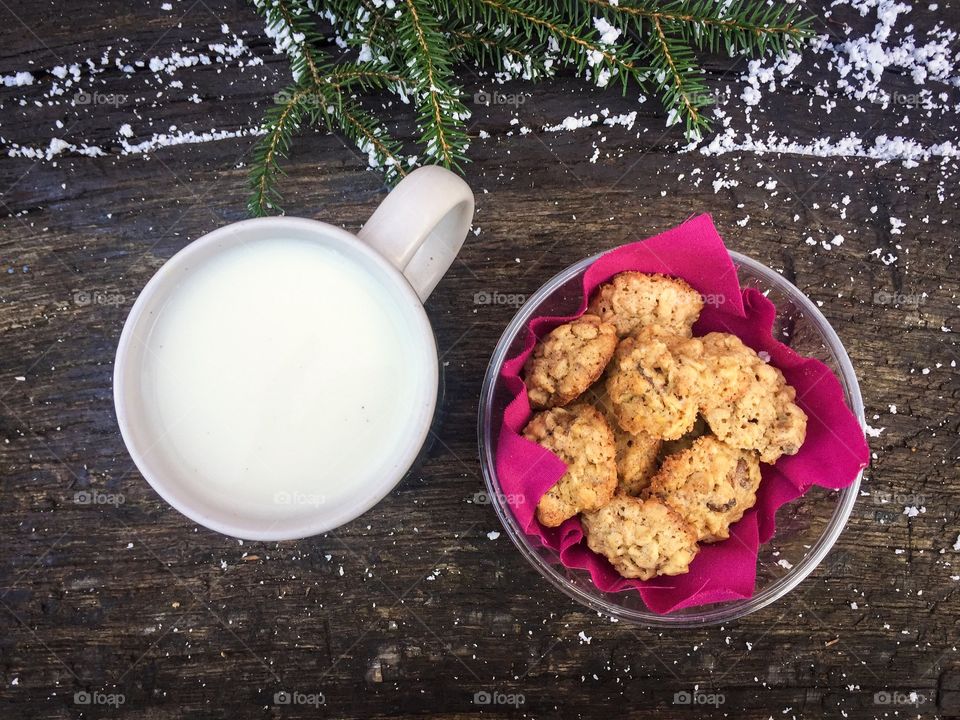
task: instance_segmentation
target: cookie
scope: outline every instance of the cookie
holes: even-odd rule
[[[698,541],[710,543],[729,538],[729,525],[741,519],[745,511],[754,505],[761,478],[757,453],[732,447],[711,436],[704,436],[695,441],[690,449],[667,457],[650,483],[649,494],[670,506],[690,525]]]
[[[693,325],[699,317],[703,304],[701,295],[682,280],[661,275],[627,271],[614,276],[611,281],[600,286],[589,305],[589,311],[607,322],[614,323],[619,338],[625,338],[643,327],[650,325],[660,325],[678,335],[689,337]]]
[[[805,414],[795,403],[795,389],[787,384],[780,370],[765,362],[736,336],[724,333],[711,333],[701,339],[695,339],[684,350],[691,355],[697,352],[693,345],[700,344],[701,358],[707,370],[709,386],[700,398],[700,410],[713,433],[721,440],[738,448],[758,451],[762,462],[773,463],[781,456],[796,454],[805,439],[807,419]]]
[[[647,580],[659,575],[677,575],[686,573],[698,550],[695,535],[678,514],[658,499],[641,499],[619,494],[599,510],[582,515],[582,523],[588,546],[591,550],[606,557],[623,577]]]
[[[617,474],[613,433],[600,412],[589,405],[580,403],[567,408],[556,408],[535,414],[523,431],[524,437],[539,444],[557,455],[567,466],[567,472],[541,498],[537,507],[537,518],[546,527],[555,527],[582,511],[596,510],[610,500],[617,486]]]
[[[662,463],[663,459],[669,456],[686,450],[690,448],[698,438],[710,433],[709,427],[703,417],[698,415],[693,428],[678,439],[662,442],[659,451],[659,457],[658,462]]]
[[[597,380],[612,357],[617,344],[616,330],[612,324],[603,322],[596,316],[587,314],[568,323],[558,326],[537,343],[525,366],[525,380],[531,405],[535,410],[566,405],[575,399]]]
[[[655,325],[645,327],[635,335],[623,340],[618,347],[607,373],[606,389],[619,423],[623,429],[633,433],[644,433],[667,440],[678,439],[694,427],[700,400],[698,370],[691,364],[682,362],[680,358],[689,339],[677,335],[664,328]]]
[[[585,398],[603,413],[614,434],[618,480],[618,490],[634,496],[639,495],[648,485],[657,468],[658,455],[663,441],[646,433],[630,433],[620,427],[602,381],[593,386]]]

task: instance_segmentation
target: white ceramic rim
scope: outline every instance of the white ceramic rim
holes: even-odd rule
[[[726,623],[757,611],[785,596],[810,575],[831,550],[846,524],[856,502],[863,474],[862,469],[852,484],[839,491],[838,503],[823,533],[802,560],[784,575],[747,600],[726,602],[706,608],[697,614],[662,614],[625,608],[585,592],[573,584],[551,564],[539,556],[529,542],[511,510],[498,500],[501,495],[495,473],[494,449],[499,428],[492,425],[492,393],[496,379],[510,349],[509,342],[526,324],[541,302],[559,287],[606,253],[602,252],[584,259],[555,275],[534,293],[510,322],[499,340],[486,372],[479,400],[478,442],[482,470],[491,502],[510,539],[530,564],[554,586],[576,601],[602,614],[636,624],[654,627],[698,627]],[[781,275],[750,257],[729,250],[735,264],[745,266],[789,296],[801,310],[815,321],[822,333],[824,343],[837,362],[840,382],[863,429],[866,425],[863,402],[854,368],[836,332],[816,306],[802,291]]]
[[[198,524],[229,536],[256,541],[278,541],[299,539],[330,531],[360,516],[384,498],[407,473],[425,444],[435,412],[439,382],[439,364],[435,337],[421,300],[402,272],[369,246],[350,233],[333,225],[310,219],[281,216],[243,220],[214,230],[187,245],[166,261],[143,288],[126,319],[117,348],[113,378],[114,402],[121,435],[132,459],[144,478],[168,504]],[[131,398],[138,390],[136,368],[130,367],[129,357],[136,327],[150,319],[143,315],[149,305],[176,288],[176,276],[194,258],[221,243],[220,251],[251,240],[248,235],[255,232],[264,237],[283,233],[285,229],[319,236],[341,242],[395,279],[397,297],[405,301],[411,312],[410,317],[419,332],[423,346],[423,362],[428,365],[428,385],[433,388],[432,396],[408,420],[417,431],[395,464],[402,469],[394,475],[386,475],[377,483],[364,487],[367,491],[356,505],[335,515],[325,517],[320,510],[316,516],[302,518],[293,524],[273,525],[265,530],[261,523],[245,524],[243,518],[230,520],[201,511],[154,472],[135,440],[128,409]]]

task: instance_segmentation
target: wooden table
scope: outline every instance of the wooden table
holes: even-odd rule
[[[956,162],[881,163],[861,157],[681,153],[657,103],[588,89],[568,77],[540,87],[511,85],[501,91],[526,94],[521,105],[474,106],[472,158],[466,176],[477,196],[476,232],[427,305],[442,355],[446,390],[441,422],[427,457],[386,499],[360,519],[329,535],[287,543],[238,542],[194,525],[163,502],[134,469],[117,430],[110,391],[113,355],[125,315],[145,282],[177,249],[213,228],[244,218],[250,136],[123,154],[119,127],[131,125],[131,145],[158,133],[252,128],[289,71],[245,3],[184,0],[170,10],[111,2],[3,4],[3,75],[31,70],[35,84],[2,89],[2,142],[46,148],[55,136],[104,148],[105,155],[91,158],[71,148],[44,160],[3,157],[0,256],[0,466],[4,523],[0,527],[0,715],[7,718],[481,717],[696,717],[711,713],[743,718],[960,716],[960,589],[957,375],[958,292]],[[858,372],[874,437],[863,497],[835,549],[846,561],[822,568],[782,601],[727,627],[661,632],[624,626],[587,611],[550,587],[514,550],[490,506],[469,502],[482,485],[475,436],[477,400],[487,360],[514,307],[473,303],[477,292],[530,294],[557,271],[588,254],[668,228],[697,212],[710,212],[729,245],[779,270],[818,303],[843,340]],[[298,141],[283,182],[288,212],[357,229],[384,195],[381,177],[336,137],[308,132]],[[956,114],[939,112],[902,126],[903,110],[840,98],[830,114],[816,109],[813,87],[831,71],[813,68],[752,113],[802,144],[823,136],[908,134],[927,145],[957,138]],[[235,32],[249,48],[242,61],[182,67],[159,83],[148,69],[124,74],[113,63],[166,58],[230,40]],[[110,67],[79,86],[108,98],[75,105],[48,103],[53,68],[105,55]],[[550,133],[542,127],[599,107],[640,113],[635,126]],[[935,12],[918,6],[910,17],[920,38],[938,22],[960,26],[960,13],[951,2]],[[740,93],[743,64],[709,59],[710,85]],[[673,693],[698,691],[723,695],[720,707],[674,705]],[[828,27],[840,36],[843,16],[861,36],[873,23],[849,8],[837,8]],[[473,704],[475,692],[522,694],[522,706]],[[396,103],[387,110],[403,137],[413,137],[408,108]],[[910,77],[891,72],[884,86],[910,92]],[[74,501],[84,489],[114,500],[93,506]],[[300,692],[300,704],[276,704],[275,691]],[[468,74],[466,92],[492,87]],[[877,704],[876,692],[890,692],[895,705]]]

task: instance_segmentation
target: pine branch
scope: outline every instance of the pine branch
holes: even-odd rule
[[[798,20],[799,10],[776,4],[750,3],[746,0],[733,0],[727,3],[710,0],[672,0],[668,2],[653,2],[649,0],[568,0],[563,4],[571,17],[587,20],[596,12],[610,24],[646,45],[649,61],[654,69],[657,88],[668,113],[667,126],[683,120],[687,137],[698,141],[711,125],[701,111],[715,100],[707,88],[693,52],[693,47],[714,51],[723,45],[730,54],[737,52],[761,54],[768,48],[780,52],[810,34],[810,19]]]
[[[425,0],[405,0],[406,11],[401,16],[398,27],[399,42],[419,100],[419,123],[422,133],[420,141],[426,148],[426,154],[448,168],[457,167],[465,158],[465,151],[468,144],[464,121],[471,115],[460,99],[462,90],[452,83],[451,59],[447,41],[441,33],[438,21]]]
[[[403,89],[405,81],[403,76],[396,72],[385,70],[370,63],[357,63],[337,66],[324,76],[323,80],[332,87],[342,90],[350,90],[359,89],[365,91]]]
[[[386,183],[391,186],[407,175],[400,158],[401,150],[400,143],[393,139],[384,126],[357,104],[351,101],[342,103],[334,115],[340,130],[363,152],[367,153],[369,166],[381,169],[384,173]]]
[[[651,47],[651,56],[653,64],[659,73],[663,73],[665,82],[662,92],[665,106],[669,108],[667,126],[679,120],[684,120],[687,136],[699,139],[709,126],[709,122],[700,111],[703,107],[712,103],[701,73],[697,71],[692,50],[686,45],[682,45],[674,39],[667,36],[659,19],[655,18],[652,22],[654,37]]]
[[[665,3],[655,3],[644,0],[624,0],[618,3],[607,0],[575,0],[567,3],[573,12],[584,13],[584,4],[600,9],[608,19],[626,20],[633,23],[636,34],[645,35],[644,21],[652,24],[658,21],[687,41],[702,49],[716,51],[722,44],[730,54],[741,51],[759,54],[768,48],[778,53],[783,53],[789,43],[796,43],[812,35],[811,18],[801,18],[799,6],[757,3],[752,5],[746,0],[733,0],[730,4],[711,0],[675,0]]]
[[[368,64],[359,63],[343,67],[334,66],[317,46],[321,41],[308,16],[308,10],[300,0],[257,0],[256,7],[266,16],[268,28],[282,50],[288,54],[297,84],[277,96],[278,104],[265,115],[264,136],[258,144],[250,173],[252,193],[247,207],[252,215],[263,215],[280,210],[276,181],[280,173],[279,160],[287,156],[294,134],[309,120],[311,124],[321,124],[330,132],[341,132],[368,156],[368,163],[383,170],[390,185],[406,174],[400,158],[400,146],[379,122],[345,93],[354,90],[397,88],[402,92],[402,77]]]
[[[396,54],[396,39],[391,29],[388,15],[389,9],[386,3],[381,2],[379,7],[370,0],[325,0],[323,4],[330,15],[339,38],[345,45],[360,49],[362,56],[365,51],[373,58],[386,57],[390,62]]]
[[[310,112],[310,106],[313,100],[313,93],[310,87],[294,85],[276,96],[279,102],[266,113],[264,120],[265,134],[254,149],[250,177],[252,193],[248,201],[248,212],[253,216],[265,216],[278,209],[277,203],[279,196],[275,189],[276,176],[283,173],[278,161],[288,155],[293,135],[301,128],[304,119]]]
[[[319,48],[323,45],[323,40],[309,20],[310,10],[302,0],[254,0],[255,7],[267,19],[267,31],[274,39],[279,49],[286,53],[290,59],[292,73],[298,82],[306,75],[316,83],[322,74],[321,69],[329,67],[329,59]]]
[[[536,0],[449,0],[445,5],[453,12],[458,12],[469,22],[480,22],[489,27],[507,26],[529,41],[546,45],[554,41],[562,54],[568,57],[582,76],[590,66],[598,84],[605,85],[611,77],[619,77],[624,93],[630,79],[643,88],[647,70],[641,64],[641,53],[628,41],[613,48],[600,42],[595,30],[586,19],[570,26],[560,14]]]
[[[525,48],[517,44],[507,42],[506,38],[492,33],[488,35],[457,29],[448,31],[451,38],[450,50],[460,59],[467,61],[475,61],[480,68],[492,67],[509,74],[511,78],[538,79],[553,74],[553,66],[548,48],[539,46]]]
[[[493,69],[496,79],[539,79],[552,74],[560,63],[574,67],[578,75],[603,88],[616,78],[625,93],[631,84],[658,92],[668,113],[668,125],[682,121],[688,138],[700,138],[710,125],[702,110],[713,101],[694,51],[703,50],[758,55],[768,52],[785,53],[811,35],[811,19],[801,17],[799,5],[783,0],[457,0],[252,0],[277,48],[288,57],[295,82],[265,115],[263,138],[258,142],[250,173],[252,186],[250,213],[277,212],[279,196],[275,187],[294,135],[308,125],[318,125],[349,140],[368,156],[369,164],[382,170],[389,184],[402,177],[415,158],[402,159],[401,147],[378,118],[360,104],[364,94],[394,92],[405,103],[414,98],[424,160],[460,169],[468,145],[465,123],[470,114],[454,75],[454,62]],[[318,14],[332,27],[338,51],[327,54],[328,41],[315,29]]]

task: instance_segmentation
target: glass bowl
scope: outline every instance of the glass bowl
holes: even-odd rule
[[[521,350],[528,321],[536,315],[570,315],[578,309],[582,291],[582,276],[599,254],[577,262],[551,279],[529,298],[504,331],[491,358],[482,387],[479,410],[479,452],[488,495],[506,531],[525,559],[556,588],[591,609],[626,622],[659,627],[694,627],[728,622],[759,610],[789,593],[821,563],[843,530],[857,498],[863,471],[850,486],[836,492],[815,486],[803,496],[785,506],[777,513],[777,531],[773,538],[760,548],[755,592],[752,598],[683,609],[665,615],[649,611],[636,591],[604,592],[595,587],[587,571],[564,568],[554,550],[542,546],[537,538],[525,534],[506,501],[497,476],[494,459],[503,411],[510,398],[499,372],[504,361]],[[822,360],[837,375],[843,388],[847,405],[865,427],[863,402],[853,366],[837,334],[810,299],[779,274],[747,256],[729,252],[738,270],[741,286],[758,288],[778,307],[774,335],[801,354]]]

